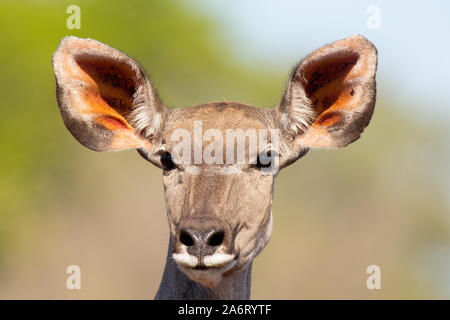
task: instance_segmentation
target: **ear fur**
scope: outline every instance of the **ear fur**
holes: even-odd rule
[[[356,35],[325,46],[313,52],[304,59],[294,68],[289,80],[286,91],[280,104],[277,108],[278,120],[283,130],[292,137],[295,146],[305,148],[336,148],[345,146],[359,138],[361,133],[368,124],[373,113],[376,97],[376,84],[375,79],[377,64],[377,51],[374,45],[361,35]]]
[[[57,100],[65,125],[77,140],[86,147],[96,151],[108,151],[135,148],[150,148],[151,141],[157,134],[161,126],[166,109],[150,84],[143,70],[138,63],[123,53],[97,41],[90,39],[82,39],[71,36],[63,38],[53,57],[53,64],[56,81]]]

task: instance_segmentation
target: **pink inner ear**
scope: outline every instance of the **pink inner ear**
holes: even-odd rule
[[[96,122],[102,125],[108,129],[112,130],[129,129],[129,126],[121,120],[113,117],[111,116],[105,115],[107,116],[100,116],[96,118]]]
[[[303,68],[296,76],[296,81],[307,80],[304,84],[307,97],[312,101],[314,109],[317,115],[320,115],[329,109],[339,108],[339,106],[333,106],[338,102],[342,104],[345,96],[349,97],[353,96],[352,90],[345,84],[347,76],[358,61],[359,55],[357,52],[340,52],[335,55],[331,55],[310,63]]]
[[[337,111],[329,111],[321,114],[321,116],[313,123],[313,127],[314,126],[330,127],[342,121],[343,117],[342,113]]]
[[[137,85],[134,76],[131,71],[118,64],[114,60],[110,60],[103,58],[82,57],[84,56],[75,58],[78,65],[97,85],[101,98],[114,110],[124,117],[132,110],[133,94],[135,93]]]
[[[299,109],[298,114],[307,114],[309,120],[313,124],[297,138],[296,143],[304,147],[321,148],[343,147],[359,138],[360,134],[368,124],[372,115],[375,103],[376,86],[375,77],[377,62],[377,50],[364,36],[356,35],[323,47],[313,52],[300,63],[295,73],[291,93],[298,94],[293,98],[298,98]],[[299,112],[306,109],[314,115]],[[308,108],[301,109],[301,104],[306,104]]]

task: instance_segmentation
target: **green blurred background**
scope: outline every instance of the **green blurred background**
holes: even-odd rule
[[[63,35],[93,38],[125,52],[144,66],[167,106],[184,106],[226,98],[264,107],[276,106],[279,102],[291,64],[319,46],[355,33],[364,33],[379,49],[378,97],[374,117],[360,140],[345,149],[334,151],[314,151],[279,174],[274,197],[274,228],[271,241],[254,263],[252,294],[253,299],[352,298],[356,299],[427,298],[450,298],[449,173],[449,129],[448,92],[439,88],[448,85],[448,78],[440,79],[432,75],[444,72],[439,68],[428,68],[420,62],[437,60],[424,35],[415,38],[402,22],[431,23],[410,15],[421,12],[419,7],[409,12],[409,16],[391,16],[387,2],[380,4],[386,23],[396,20],[395,29],[369,30],[365,24],[367,3],[359,4],[335,21],[323,17],[334,16],[331,1],[328,10],[298,13],[299,19],[283,18],[283,9],[300,4],[264,1],[259,2],[189,1],[0,1],[0,94],[0,153],[0,299],[28,298],[55,299],[104,298],[153,299],[162,275],[168,242],[168,229],[165,212],[161,172],[132,151],[102,154],[89,151],[76,142],[63,125],[56,102],[51,57]],[[373,264],[380,265],[382,273],[382,290],[367,290],[365,268]],[[82,289],[69,291],[65,286],[67,265],[80,265],[82,273]],[[66,9],[71,3],[81,7],[81,30],[68,30]],[[392,45],[387,41],[395,35],[392,30],[414,39],[405,44]],[[402,69],[403,59],[393,58],[404,47],[413,55],[406,61],[418,61]],[[273,60],[270,51],[264,53],[260,43],[286,53]],[[290,22],[299,28],[298,38],[291,37]],[[448,31],[437,25],[433,34],[444,36]],[[280,48],[280,38],[294,47]],[[443,12],[436,2],[430,2],[437,12]],[[278,30],[285,38],[264,30]],[[418,66],[428,70],[429,77],[425,76]],[[405,85],[416,78],[417,86]],[[449,61],[439,61],[444,69]],[[337,29],[340,20],[346,28]],[[419,90],[431,85],[432,90]],[[345,1],[344,9],[352,5]]]

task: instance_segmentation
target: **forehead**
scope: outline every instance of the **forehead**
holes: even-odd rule
[[[250,129],[266,129],[270,127],[270,118],[266,110],[243,104],[232,102],[217,102],[213,103],[201,105],[184,109],[174,109],[169,117],[168,125],[165,131],[165,136],[169,135],[176,129],[182,128],[192,132],[194,129],[194,124],[201,125],[202,130],[215,129],[225,132],[228,129],[241,129],[245,130]]]

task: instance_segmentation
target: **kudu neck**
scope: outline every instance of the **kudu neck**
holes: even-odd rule
[[[183,300],[196,299],[200,300],[209,299],[236,299],[238,300],[250,298],[251,277],[252,263],[246,268],[235,273],[223,279],[221,283],[215,288],[209,288],[189,279],[178,267],[172,257],[172,241],[170,239],[167,257],[162,279],[157,293],[155,299],[159,300],[172,299]]]

